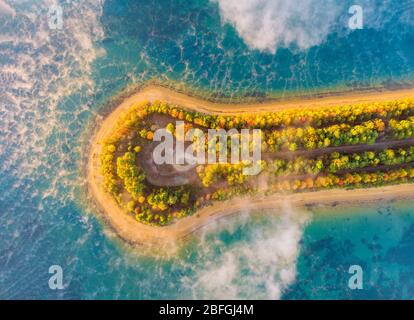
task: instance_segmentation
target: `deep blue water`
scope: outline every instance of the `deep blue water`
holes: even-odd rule
[[[351,90],[380,86],[395,87],[410,85],[414,74],[413,1],[361,1],[365,14],[364,30],[350,31],[346,26],[350,1],[326,1],[310,0],[301,13],[301,23],[297,24],[298,11],[283,0],[278,8],[268,5],[276,20],[286,21],[276,29],[253,24],[263,18],[260,11],[238,15],[208,0],[98,1],[62,1],[64,29],[51,31],[47,24],[48,1],[39,1],[8,1],[14,12],[0,15],[0,118],[1,122],[0,147],[0,298],[78,299],[111,298],[117,299],[194,298],[352,298],[414,298],[413,275],[414,224],[413,203],[394,203],[356,208],[329,208],[306,212],[287,207],[265,216],[245,213],[197,236],[174,258],[160,258],[127,248],[94,215],[94,208],[85,197],[82,151],[87,142],[95,120],[107,99],[129,85],[142,83],[153,78],[191,88],[203,95],[216,97],[306,94],[324,91]],[[49,266],[58,264],[63,268],[65,290],[53,291],[48,288]],[[364,272],[364,290],[348,289],[349,265],[360,265]],[[245,33],[251,27],[258,27],[258,33]],[[319,23],[330,23],[326,31]],[[232,23],[223,24],[224,17]]]

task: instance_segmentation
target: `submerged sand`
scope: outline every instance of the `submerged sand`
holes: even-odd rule
[[[395,91],[347,94],[341,96],[302,100],[281,101],[262,103],[232,104],[215,103],[188,96],[163,87],[155,86],[149,86],[126,99],[100,123],[100,128],[92,139],[87,169],[87,179],[89,191],[108,224],[112,227],[119,237],[133,245],[149,245],[167,249],[175,249],[177,242],[184,239],[196,231],[218,219],[236,214],[242,210],[263,211],[281,208],[287,203],[293,206],[346,204],[353,205],[364,202],[385,201],[414,198],[414,184],[404,184],[377,188],[346,190],[340,189],[307,192],[285,195],[281,194],[235,199],[224,202],[218,202],[211,206],[198,210],[194,215],[182,219],[170,225],[161,227],[145,225],[137,222],[134,218],[124,212],[110,195],[103,189],[103,179],[100,168],[99,155],[101,151],[101,142],[113,129],[120,115],[132,105],[139,102],[159,100],[178,105],[190,109],[206,113],[231,114],[246,112],[253,113],[307,107],[316,107],[320,108],[338,105],[344,105],[373,102],[381,102],[407,98],[414,98],[414,89],[407,89]]]

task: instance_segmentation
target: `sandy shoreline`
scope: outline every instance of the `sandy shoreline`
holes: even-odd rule
[[[162,87],[149,86],[125,99],[122,103],[99,124],[99,129],[93,138],[87,166],[87,175],[88,189],[104,218],[120,238],[133,245],[154,245],[159,248],[172,249],[176,248],[177,241],[184,239],[199,229],[221,218],[233,215],[242,210],[265,210],[281,208],[287,203],[299,207],[309,205],[327,205],[365,202],[414,199],[414,184],[407,184],[366,189],[344,190],[340,189],[284,195],[276,194],[270,196],[236,199],[225,202],[220,202],[200,210],[193,215],[182,219],[171,225],[162,227],[150,226],[139,223],[132,217],[123,212],[117,204],[103,188],[99,157],[101,150],[101,142],[112,130],[121,114],[133,104],[145,100],[153,101],[160,100],[179,105],[186,108],[208,113],[231,114],[242,112],[262,112],[304,107],[327,107],[335,105],[341,105],[394,100],[404,98],[414,98],[414,89],[410,89],[377,93],[358,93],[334,97],[319,98],[298,101],[292,100],[286,102],[280,101],[263,103],[231,104],[215,103],[188,96]]]

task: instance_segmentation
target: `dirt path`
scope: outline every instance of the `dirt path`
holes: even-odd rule
[[[258,103],[246,103],[232,104],[216,103],[179,93],[167,88],[156,86],[149,86],[125,100],[130,102],[146,100],[152,101],[157,100],[164,101],[209,114],[213,113],[227,115],[246,112],[253,113],[276,111],[299,108],[320,108],[333,106],[375,102],[381,102],[407,98],[414,98],[414,89],[409,89],[380,92],[382,91],[358,93],[349,93],[341,95],[304,99],[292,99],[285,101],[278,101]]]

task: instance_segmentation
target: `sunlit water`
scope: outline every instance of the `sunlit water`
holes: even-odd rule
[[[138,84],[153,78],[180,83],[207,96],[221,97],[270,94],[276,96],[354,89],[376,86],[398,87],[411,84],[414,68],[413,1],[361,1],[366,10],[365,29],[353,32],[346,28],[350,1],[311,1],[303,8],[299,25],[291,24],[299,18],[295,1],[264,2],[270,18],[260,10],[234,9],[238,1],[120,1],[62,1],[64,29],[51,31],[46,20],[49,6],[59,1],[8,1],[11,9],[0,13],[0,130],[0,298],[84,298],[269,298],[414,298],[413,280],[414,216],[411,209],[414,205],[396,203],[345,209],[337,208],[298,210],[287,206],[267,215],[244,212],[239,217],[227,219],[193,238],[174,258],[159,258],[130,249],[119,241],[94,215],[95,210],[85,196],[82,151],[87,142],[95,120],[106,100],[131,83]],[[63,267],[65,290],[55,291],[48,288],[49,266],[58,264]],[[349,265],[360,265],[364,271],[364,290],[351,291],[348,287]],[[275,30],[274,21],[284,20]],[[251,28],[262,31],[251,34]]]

